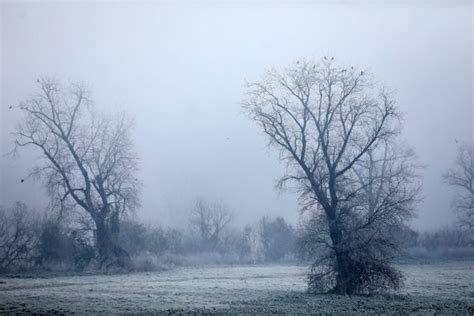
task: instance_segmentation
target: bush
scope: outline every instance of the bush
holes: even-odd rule
[[[82,271],[88,267],[95,260],[95,250],[85,232],[77,229],[71,229],[58,220],[54,219],[46,219],[41,223],[38,235],[38,243],[36,249],[35,264],[48,270],[63,271],[71,270]]]
[[[73,241],[69,237],[64,228],[58,221],[51,220],[47,220],[42,223],[37,250],[37,264],[41,265],[54,262],[59,263],[73,263],[74,249]]]

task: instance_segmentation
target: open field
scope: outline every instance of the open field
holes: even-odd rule
[[[369,313],[454,314],[474,314],[474,262],[453,262],[432,264],[408,264],[400,266],[407,278],[405,288],[398,294],[391,297],[339,297],[331,295],[311,295],[305,293],[305,274],[307,267],[283,265],[279,266],[252,266],[180,268],[169,271],[148,273],[135,273],[124,275],[56,277],[52,278],[0,278],[0,313],[73,313],[80,314],[103,313],[111,314],[122,313],[237,313],[245,314],[264,313]]]

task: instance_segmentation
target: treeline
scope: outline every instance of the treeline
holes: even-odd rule
[[[252,225],[237,229],[232,223],[232,214],[223,206],[198,201],[195,208],[190,212],[189,223],[182,228],[177,228],[147,225],[132,219],[123,219],[114,242],[124,249],[130,261],[129,269],[137,271],[151,271],[186,265],[278,263],[285,262],[296,262],[298,258],[297,247],[297,230],[280,217],[273,218],[263,217]],[[94,229],[86,223],[78,221],[44,215],[39,217],[36,213],[29,211],[24,204],[19,202],[8,208],[0,208],[0,272],[37,270],[54,271],[96,271],[100,269]]]
[[[474,231],[458,226],[450,226],[435,231],[420,233],[410,230],[408,234],[402,237],[405,244],[405,249],[403,259],[422,260],[427,260],[431,261],[435,260],[454,259],[474,259]]]
[[[320,250],[308,247],[315,244],[309,241],[319,232],[310,231],[312,226],[307,221],[295,226],[290,224],[280,217],[263,217],[254,223],[243,228],[236,228],[232,223],[232,214],[225,206],[199,201],[189,215],[189,224],[182,228],[151,226],[129,218],[121,223],[116,242],[126,251],[130,259],[130,269],[136,271],[154,271],[179,266],[185,266],[219,264],[251,264],[312,262]],[[84,224],[79,226],[76,221],[69,221],[45,215],[41,216],[28,210],[24,204],[18,202],[8,208],[0,208],[0,272],[40,270],[58,272],[78,271],[98,271],[97,250],[95,246],[94,231]],[[428,233],[419,233],[405,226],[394,237],[403,248],[401,260],[415,260],[474,259],[474,232],[456,227],[451,227]]]

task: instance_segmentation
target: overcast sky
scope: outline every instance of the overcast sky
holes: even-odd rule
[[[44,76],[85,83],[91,89],[96,106],[106,110],[125,109],[135,120],[136,126],[133,132],[137,152],[140,158],[140,178],[143,182],[142,203],[137,215],[157,224],[180,224],[195,198],[200,197],[225,203],[232,208],[239,224],[250,222],[264,215],[280,215],[296,223],[298,212],[296,197],[290,193],[278,194],[274,189],[275,182],[284,171],[276,151],[267,148],[265,138],[257,127],[243,115],[240,103],[243,97],[245,80],[257,80],[268,67],[282,68],[300,58],[319,58],[332,55],[342,63],[369,69],[376,79],[395,92],[398,105],[405,114],[403,138],[416,149],[420,162],[427,167],[423,170],[424,198],[412,226],[422,230],[442,227],[454,221],[449,202],[453,193],[442,182],[442,171],[451,166],[455,155],[455,140],[473,142],[472,75],[473,10],[471,1],[420,2],[416,5],[411,3],[341,2],[346,4],[208,3],[149,3],[145,4],[85,3],[28,3],[11,1],[1,3],[1,131],[0,150],[3,155],[12,148],[11,133],[18,121],[18,113],[8,109],[36,91],[36,78]],[[16,200],[23,200],[32,208],[42,208],[47,204],[41,185],[30,179],[21,184],[38,153],[24,152],[15,160],[1,156],[0,161],[0,204],[6,205]]]

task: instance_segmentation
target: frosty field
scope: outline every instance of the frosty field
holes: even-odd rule
[[[341,297],[330,295],[316,295],[306,294],[305,275],[307,267],[287,265],[269,266],[241,266],[186,268],[177,268],[170,271],[121,275],[57,277],[47,278],[0,278],[0,313],[74,313],[79,314],[102,313],[112,314],[151,313],[179,314],[186,313],[238,313],[242,314],[271,313],[372,313],[450,314],[474,314],[474,262],[452,263],[422,264],[405,264],[399,266],[406,276],[406,286],[396,295],[380,297]]]

